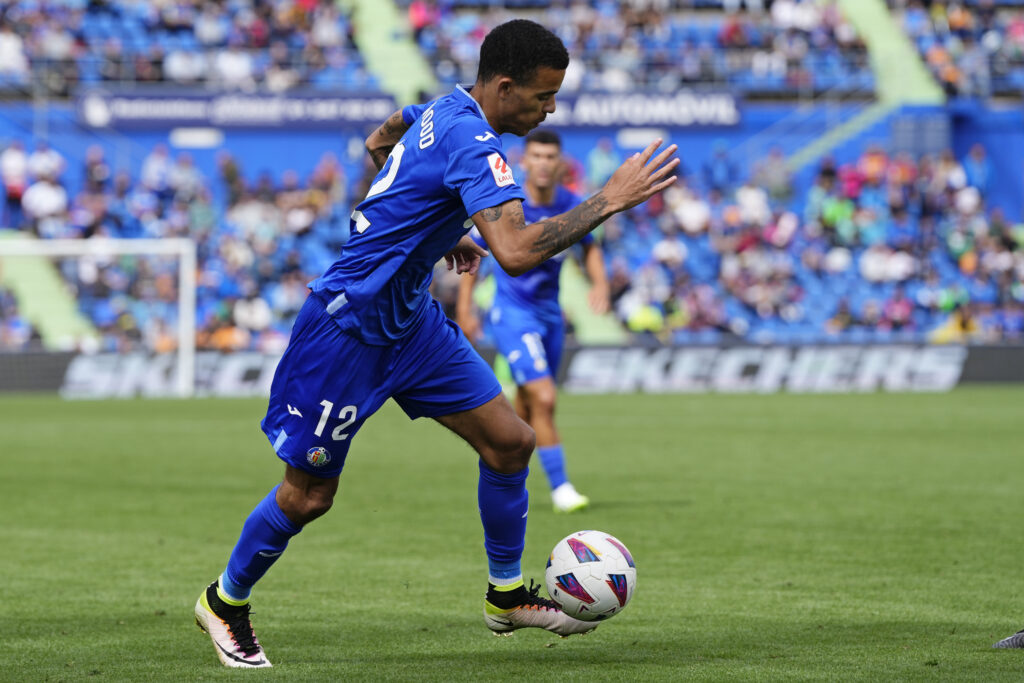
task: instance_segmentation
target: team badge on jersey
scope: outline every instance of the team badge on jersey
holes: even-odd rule
[[[330,462],[331,458],[329,451],[325,448],[321,446],[317,446],[309,449],[307,452],[307,462],[314,467],[321,467]]]
[[[501,157],[500,153],[496,152],[487,157],[490,170],[494,177],[497,186],[502,187],[514,184],[514,178],[511,169],[505,160]]]

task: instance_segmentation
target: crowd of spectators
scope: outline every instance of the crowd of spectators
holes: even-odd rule
[[[951,153],[915,158],[871,146],[854,163],[823,162],[811,184],[793,180],[781,150],[773,150],[752,168],[734,161],[724,141],[703,164],[686,170],[672,189],[606,224],[601,231],[617,318],[634,334],[664,343],[717,342],[727,337],[767,343],[882,340],[987,341],[1024,340],[1024,230],[984,203],[993,173],[985,148],[977,145],[961,159]],[[198,344],[201,349],[278,351],[284,344],[309,282],[330,263],[348,235],[349,198],[365,195],[373,169],[343,164],[327,153],[312,172],[251,175],[228,150],[221,153],[214,178],[204,177],[188,154],[154,146],[136,173],[114,168],[99,145],[87,150],[73,186],[65,179],[68,161],[44,141],[13,140],[0,151],[0,177],[4,192],[0,225],[46,238],[189,236],[198,243]],[[543,12],[574,54],[564,89],[678,88],[697,81],[789,89],[823,88],[867,70],[862,43],[833,0],[527,0],[498,4],[484,0],[414,0],[408,3],[409,25],[445,85],[474,80],[479,44],[489,27],[511,17]],[[362,79],[348,19],[333,0],[268,0],[261,2],[38,0],[0,6],[0,83],[26,83],[34,72],[54,87],[92,79],[207,83],[223,87],[287,88],[335,72]],[[177,345],[177,263],[167,256],[63,259],[59,268],[100,337],[81,346],[103,350],[172,349]],[[989,93],[1000,64],[1019,64],[1024,50],[1024,22],[987,3],[892,0],[904,23],[950,92]],[[582,194],[602,186],[622,158],[610,137],[567,165],[565,181]],[[21,314],[14,291],[0,288],[0,348],[26,348],[40,343],[40,334]],[[435,292],[442,300],[453,293],[450,277],[437,277]],[[966,47],[986,50],[985,59],[965,59]]]
[[[1000,0],[980,0],[973,2],[958,0],[888,0],[905,31],[914,43],[931,72],[950,96],[988,97],[994,94],[1019,96],[1024,89],[1024,7],[1000,7]]]
[[[325,153],[306,179],[291,169],[276,179],[265,173],[250,178],[227,150],[218,156],[218,178],[204,178],[187,153],[172,154],[163,144],[152,148],[135,175],[111,169],[100,146],[86,152],[80,187],[68,188],[62,178],[66,162],[56,151],[41,143],[28,155],[21,141],[12,141],[0,154],[0,167],[6,195],[2,225],[43,238],[191,238],[197,243],[197,342],[200,349],[280,351],[306,294],[306,283],[327,267],[348,235],[347,201],[350,188],[343,164],[331,153]],[[162,256],[61,258],[58,266],[83,315],[92,322],[100,338],[75,340],[76,345],[86,350],[125,351],[144,349],[168,351],[177,347],[179,267],[176,258]],[[19,313],[14,293],[3,289],[0,293],[0,348],[27,348],[38,342],[39,335]],[[46,211],[39,210],[43,200],[31,200],[40,187],[54,198]]]
[[[657,1],[613,2],[609,0],[535,2],[506,4],[453,2],[449,0],[412,0],[408,5],[409,24],[422,51],[435,66],[437,76],[445,87],[474,80],[479,45],[490,28],[512,17],[529,16],[556,28],[573,58],[563,84],[563,91],[588,90],[619,91],[640,88],[671,92],[700,83],[727,84],[744,93],[773,95],[834,89],[870,93],[874,83],[862,42],[853,27],[841,14],[835,0],[788,0],[704,3]]]
[[[795,184],[776,149],[742,176],[722,144],[705,163],[688,171],[664,194],[604,224],[600,235],[610,279],[614,313],[627,331],[660,343],[714,343],[729,339],[766,343],[905,341],[1024,341],[1024,230],[984,204],[993,171],[985,149],[977,144],[960,160],[951,153],[915,158],[871,146],[853,163],[822,162],[810,187]],[[192,237],[198,244],[198,346],[204,349],[281,351],[306,293],[306,284],[329,265],[348,236],[349,198],[363,195],[374,172],[367,164],[351,173],[330,153],[305,178],[291,170],[278,177],[248,174],[227,150],[219,154],[216,178],[204,178],[186,155],[155,146],[135,176],[111,169],[100,147],[87,152],[81,187],[65,188],[60,179],[66,161],[46,144],[34,145],[31,154],[14,141],[0,155],[6,195],[4,224],[45,237]],[[177,263],[170,257],[64,258],[59,267],[85,314],[101,335],[82,348],[117,351],[140,349],[172,350],[177,345]],[[584,194],[603,183],[621,159],[611,140],[602,140],[583,158],[568,163],[565,181]],[[39,333],[24,319],[10,290],[0,290],[0,346],[23,348],[39,343]],[[64,198],[60,210],[42,212],[26,199],[40,186]],[[448,277],[437,277],[435,292],[442,300],[453,294]]]
[[[606,224],[604,236],[616,313],[627,329],[668,342],[718,341],[725,338],[784,343],[834,341],[1024,341],[1024,225],[1012,225],[998,209],[988,209],[983,200],[993,172],[984,148],[976,144],[963,160],[949,152],[916,159],[871,146],[853,163],[837,164],[826,158],[809,189],[801,192],[778,165],[776,153],[771,154],[742,182],[726,180],[711,167],[728,168],[726,151],[700,173],[692,173],[659,197]]]
[[[211,0],[166,0],[159,2],[132,2],[125,0],[40,0],[29,3],[0,3],[0,87],[25,91],[40,85],[53,94],[67,95],[78,83],[166,83],[234,89],[264,88],[277,93],[301,85],[367,90],[379,89],[376,77],[367,71],[355,45],[351,20],[335,0],[265,0],[254,2],[215,2]]]

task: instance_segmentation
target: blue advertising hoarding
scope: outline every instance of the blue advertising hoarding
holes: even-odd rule
[[[75,101],[79,120],[85,127],[122,129],[141,128],[166,128],[182,126],[210,126],[220,128],[303,129],[318,128],[336,129],[340,127],[379,124],[397,109],[396,101],[389,95],[378,93],[348,93],[344,94],[302,93],[215,92],[135,89],[120,91],[95,89],[81,92]]]
[[[75,100],[79,121],[89,128],[164,128],[180,126],[210,126],[220,128],[335,128],[348,125],[379,124],[398,108],[391,95],[376,93],[288,93],[176,91],[136,89],[119,91],[94,89],[81,92]],[[670,93],[578,93],[557,95],[557,112],[547,120],[548,126],[586,128],[656,127],[673,128],[737,126],[740,122],[740,104],[732,93],[682,90]]]

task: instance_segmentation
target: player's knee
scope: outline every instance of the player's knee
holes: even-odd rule
[[[539,393],[534,399],[531,406],[531,414],[551,416],[554,414],[556,402],[556,395],[554,391],[544,391]]]
[[[306,492],[306,495],[290,499],[287,504],[287,509],[282,509],[288,518],[299,525],[305,525],[323,515],[332,507],[334,498],[333,493],[314,491]]]
[[[492,449],[491,466],[501,473],[509,474],[521,471],[527,467],[536,443],[536,437],[533,429],[523,421],[518,420],[505,430],[495,442]]]
[[[551,417],[554,413],[556,403],[557,393],[555,387],[546,383],[540,383],[538,382],[526,392],[525,402],[531,416],[545,415]]]

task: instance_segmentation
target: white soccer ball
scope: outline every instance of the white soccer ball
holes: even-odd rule
[[[636,586],[636,570],[633,557],[622,542],[607,533],[591,530],[574,532],[557,543],[550,555],[545,572],[546,586],[550,598],[568,615],[584,621],[594,621],[608,619],[621,611],[633,596]]]

